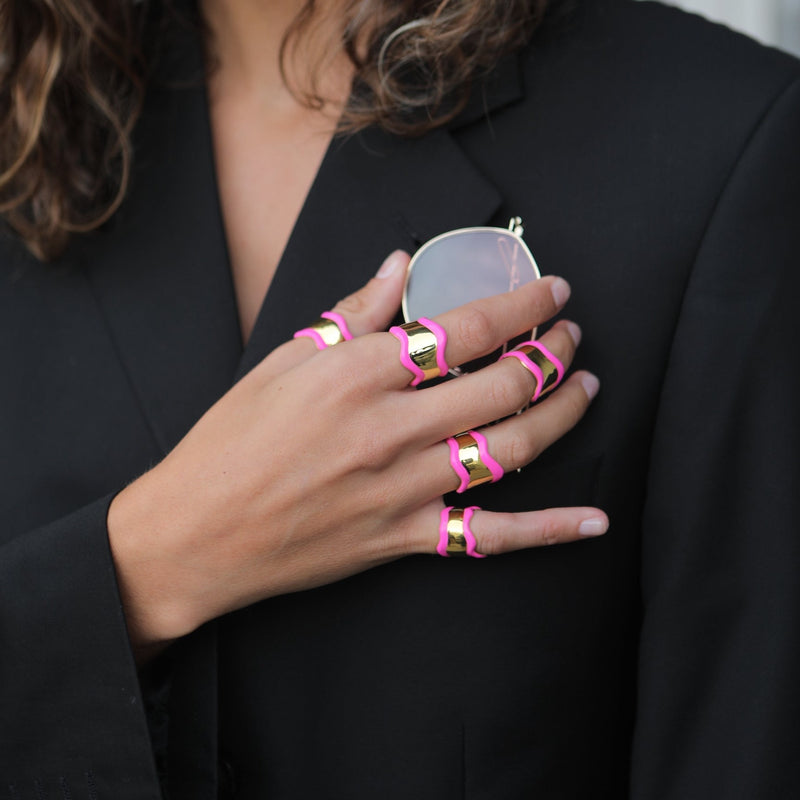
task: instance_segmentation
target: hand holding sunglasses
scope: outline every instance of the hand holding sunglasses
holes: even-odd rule
[[[578,422],[598,388],[595,377],[578,372],[553,391],[571,362],[581,334],[577,326],[562,320],[535,342],[530,332],[560,311],[570,292],[565,281],[552,277],[520,281],[513,291],[480,299],[386,331],[400,300],[408,257],[395,252],[372,281],[271,354],[212,407],[165,460],[117,496],[109,513],[109,532],[133,642],[143,647],[184,635],[210,619],[268,597],[324,584],[412,553],[481,557],[539,545],[558,543],[603,533],[609,523],[601,510],[589,508],[558,508],[511,514],[444,506],[442,495],[501,478],[503,473],[524,466]],[[520,335],[531,342],[484,368],[432,386],[426,380],[494,352]],[[516,416],[533,398],[548,392],[552,394]],[[422,275],[419,259],[410,272],[417,278]]]

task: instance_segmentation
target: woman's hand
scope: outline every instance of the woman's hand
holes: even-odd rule
[[[419,390],[408,389],[412,375],[400,364],[398,339],[383,331],[397,311],[408,256],[395,252],[370,284],[338,305],[355,339],[319,352],[309,338],[284,343],[218,401],[163,461],[115,497],[109,512],[109,534],[133,645],[142,650],[186,634],[210,619],[269,597],[325,584],[406,555],[436,551],[442,495],[460,484],[449,462],[448,436],[507,418],[484,432],[492,455],[506,471],[525,465],[577,423],[598,388],[596,377],[578,372],[547,398],[518,416],[508,416],[526,405],[534,390],[534,378],[516,359],[506,359],[452,381]],[[435,318],[448,334],[446,358],[449,365],[467,363],[551,318],[565,303],[570,289],[561,278],[546,277],[506,294],[471,303]],[[481,554],[493,554],[604,533],[608,520],[599,509],[560,508],[511,514],[476,511],[472,525]],[[577,326],[562,320],[540,339],[568,367],[581,334]]]

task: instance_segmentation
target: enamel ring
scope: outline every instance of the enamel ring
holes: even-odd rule
[[[314,341],[318,349],[322,350],[352,339],[353,337],[349,330],[346,322],[341,314],[331,311],[324,311],[316,322],[294,333],[293,338],[309,337]]]
[[[514,357],[533,375],[536,382],[536,387],[531,401],[537,400],[543,393],[556,387],[564,377],[565,371],[563,364],[557,357],[538,341],[533,340],[522,343],[513,349],[501,355],[499,359]]]
[[[446,375],[449,369],[445,359],[447,335],[442,327],[428,318],[421,317],[417,320],[398,326],[390,327],[389,332],[401,342],[400,358],[402,365],[412,373],[413,377],[410,386],[416,386],[426,380]]]
[[[480,510],[478,506],[471,506],[463,509],[451,507],[443,508],[440,515],[439,536],[439,542],[436,549],[437,553],[443,557],[460,556],[468,556],[476,558],[483,558],[486,556],[477,552],[477,543],[470,526],[471,520],[475,511]]]
[[[447,439],[447,443],[450,449],[450,463],[454,471],[460,480],[460,484],[456,491],[461,494],[468,489],[484,483],[497,481],[504,476],[504,471],[500,464],[489,454],[487,440],[480,432],[472,430]]]

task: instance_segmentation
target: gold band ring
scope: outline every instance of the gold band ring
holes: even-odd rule
[[[480,432],[472,430],[449,438],[447,442],[450,449],[450,463],[460,482],[457,492],[462,493],[468,489],[484,483],[498,481],[504,474],[502,466],[489,454],[487,440]]]
[[[437,554],[446,557],[457,557],[468,556],[476,558],[486,557],[477,552],[477,543],[470,526],[471,519],[475,511],[480,510],[476,505],[465,508],[444,507],[440,513],[439,543],[437,547]]]
[[[390,328],[389,332],[401,342],[400,360],[404,367],[410,371],[414,377],[409,385],[416,386],[424,381],[447,374],[448,366],[445,360],[445,352],[447,337],[445,330],[437,323],[426,318]]]
[[[336,312],[325,311],[318,320],[305,328],[298,331],[294,334],[294,338],[307,337],[314,341],[318,349],[322,350],[352,339],[353,337],[342,315]]]

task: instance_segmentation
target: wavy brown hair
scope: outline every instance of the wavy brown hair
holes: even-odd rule
[[[132,166],[131,133],[141,108],[149,67],[142,43],[153,34],[153,18],[176,13],[167,0],[158,0],[158,13],[149,0],[0,0],[0,214],[36,257],[46,261],[61,254],[71,234],[96,229],[112,216],[124,198]],[[341,28],[326,52],[345,51],[355,68],[354,90],[341,114],[339,129],[352,132],[374,124],[401,135],[418,135],[447,122],[465,106],[472,83],[508,53],[524,45],[541,19],[547,0],[342,0]],[[311,28],[318,13],[317,0],[306,0],[283,40],[282,68]],[[309,83],[301,90],[292,87],[300,100],[313,108],[325,105],[313,75],[325,66],[322,54],[318,64],[312,64]]]

